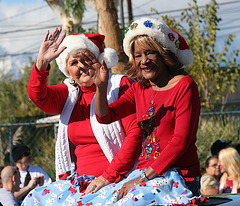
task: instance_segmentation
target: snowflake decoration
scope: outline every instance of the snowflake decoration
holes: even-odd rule
[[[151,28],[153,24],[150,20],[146,20],[144,23],[144,26],[147,27]]]
[[[166,30],[165,26],[162,24],[160,24],[159,23],[158,28],[159,31],[164,33]]]

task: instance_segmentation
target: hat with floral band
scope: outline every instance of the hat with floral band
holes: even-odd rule
[[[79,34],[73,34],[68,36],[64,38],[63,42],[61,43],[59,47],[65,46],[67,47],[59,56],[56,60],[58,66],[65,76],[69,77],[69,73],[66,66],[66,61],[69,56],[70,53],[83,49],[86,49],[93,53],[99,61],[100,63],[103,59],[104,60],[108,68],[114,67],[118,62],[118,56],[115,50],[111,48],[103,48],[103,44],[105,37],[106,36],[97,33],[93,34],[94,33],[83,33]]]
[[[123,41],[123,45],[124,51],[128,57],[130,54],[130,43],[133,38],[140,35],[146,35],[152,38],[157,41],[164,47],[168,49],[176,55],[178,59],[182,64],[184,66],[191,65],[194,59],[193,54],[184,38],[178,33],[175,31],[169,28],[165,23],[165,22],[157,19],[147,18],[143,18],[136,20],[131,23],[131,24],[125,32],[125,37]]]

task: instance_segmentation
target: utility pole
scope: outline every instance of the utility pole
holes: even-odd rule
[[[129,25],[130,23],[133,19],[132,8],[132,4],[131,0],[127,0],[128,11],[128,15]]]
[[[120,0],[120,5],[119,3],[120,7],[120,16],[121,22],[121,26],[123,29],[125,25],[124,20],[124,11],[123,4],[123,0]]]

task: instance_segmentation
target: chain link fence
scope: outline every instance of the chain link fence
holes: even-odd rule
[[[33,160],[33,164],[42,167],[49,175],[55,181],[55,141],[57,136],[58,122],[59,116],[53,116],[53,117],[41,119],[35,122],[31,122],[8,124],[0,124],[0,155],[1,159],[0,166],[14,164],[13,161],[11,151],[12,146],[17,143],[22,143],[27,145],[31,149]],[[200,119],[197,137],[198,137],[197,144],[198,152],[201,166],[203,166],[207,157],[211,155],[210,150],[212,143],[218,139],[222,139],[226,141],[232,141],[231,146],[240,142],[240,111],[236,111],[234,112],[210,113],[202,113]]]
[[[33,161],[32,164],[42,167],[54,181],[55,177],[55,142],[57,135],[58,124],[58,120],[52,121],[48,118],[44,118],[36,122],[15,123],[9,124],[0,124],[0,166],[10,165],[14,165],[12,154],[12,146],[19,143],[22,143],[28,146],[31,150],[32,157]]]

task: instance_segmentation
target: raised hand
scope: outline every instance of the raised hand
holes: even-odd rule
[[[107,88],[109,76],[109,71],[104,61],[105,60],[102,60],[101,65],[99,68],[95,69],[95,72],[92,78],[93,78],[95,85],[100,88],[100,87],[104,87],[106,90]]]
[[[63,47],[59,48],[59,46],[62,42],[66,35],[66,33],[63,34],[60,38],[59,37],[60,34],[62,30],[62,28],[56,28],[49,37],[49,31],[47,32],[40,48],[37,60],[37,64],[36,65],[39,71],[46,71],[49,63],[57,58],[66,48],[67,47]]]
[[[104,85],[107,85],[108,81],[108,77],[109,77],[108,73],[109,73],[108,69],[103,59],[102,62],[99,62],[93,54],[88,51],[86,51],[81,53],[80,54],[80,61],[82,65],[82,69],[87,70],[84,72],[89,74],[89,75],[94,81],[94,82],[98,88]]]

